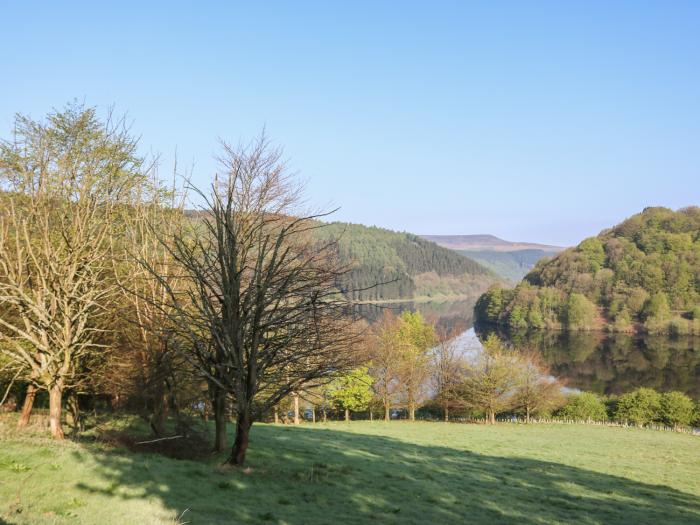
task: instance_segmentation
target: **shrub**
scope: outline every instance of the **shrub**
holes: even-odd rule
[[[696,305],[691,309],[690,314],[691,319],[696,320],[700,320],[700,305]]]
[[[695,407],[693,401],[687,396],[680,392],[670,392],[661,395],[660,412],[661,418],[664,423],[675,428],[681,426],[687,426],[692,423],[695,416]]]
[[[619,397],[616,414],[616,418],[620,421],[629,422],[639,425],[644,425],[659,419],[661,407],[661,395],[653,389],[645,388],[640,388]]]
[[[607,421],[607,416],[606,407],[604,401],[598,396],[592,393],[586,392],[582,392],[577,394],[573,394],[568,397],[566,405],[558,412],[558,416],[566,419],[581,420]]]

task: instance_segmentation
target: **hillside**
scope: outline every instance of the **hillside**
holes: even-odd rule
[[[342,262],[351,266],[351,270],[339,286],[355,300],[366,301],[405,300],[423,298],[445,298],[480,294],[498,279],[490,270],[473,260],[413,234],[360,225],[335,222],[317,230],[320,239],[339,238],[339,255]]]
[[[518,282],[533,268],[538,261],[546,257],[551,257],[565,249],[561,247],[525,242],[513,242],[504,240],[492,235],[428,235],[422,237],[439,245],[456,251],[461,254],[473,259],[490,269],[505,280],[512,283]]]
[[[508,251],[492,250],[456,250],[461,254],[471,258],[485,266],[493,271],[502,278],[512,283],[516,283],[524,277],[541,259],[552,257],[558,253],[558,251],[547,251],[540,249],[525,249],[521,250]]]
[[[582,242],[574,248],[567,249],[552,259],[539,263],[513,291],[494,287],[478,300],[476,314],[478,320],[516,328],[561,328],[577,330],[643,331],[653,333],[700,333],[700,207],[692,207],[674,211],[664,208],[648,208],[618,225]]]

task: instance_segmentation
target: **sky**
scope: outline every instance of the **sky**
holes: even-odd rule
[[[76,98],[104,113],[109,106],[126,115],[145,155],[160,155],[161,173],[170,173],[174,160],[191,169],[194,183],[205,187],[214,177],[219,138],[236,143],[256,137],[264,127],[273,143],[282,147],[289,166],[306,181],[308,202],[325,209],[340,208],[332,218],[421,234],[493,234],[509,240],[571,245],[649,206],[681,207],[700,204],[700,2],[486,2],[129,2],[22,2],[5,2],[0,23],[0,137],[9,138],[16,112],[38,118]]]

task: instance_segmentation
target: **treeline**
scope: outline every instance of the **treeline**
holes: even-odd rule
[[[638,388],[628,393],[618,396],[603,397],[587,392],[578,393],[569,395],[565,405],[553,413],[553,417],[562,419],[580,421],[614,422],[639,426],[660,425],[676,429],[694,426],[700,426],[700,403],[696,403],[688,396],[680,392],[673,392],[661,393],[649,388]]]
[[[514,290],[509,290],[494,286],[478,300],[475,313],[480,321],[497,324],[515,329],[536,328],[579,330],[593,330],[604,329],[612,331],[682,334],[700,334],[700,208],[691,207],[675,211],[664,208],[648,208],[617,226],[583,242],[549,260],[539,263]]]
[[[338,238],[338,255],[342,263],[349,266],[349,271],[338,283],[338,287],[351,298],[358,301],[372,301],[470,295],[480,293],[496,280],[495,275],[477,262],[410,233],[395,232],[381,228],[335,222],[315,233],[321,239]]]
[[[432,325],[426,322],[420,313],[404,312],[398,317],[386,311],[384,316],[370,328],[369,335],[365,340],[365,362],[359,374],[366,379],[351,382],[351,386],[341,395],[335,394],[335,404],[320,403],[322,410],[336,406],[344,410],[374,413],[378,409],[386,421],[392,419],[392,414],[398,411],[405,412],[408,420],[414,420],[418,412],[437,414],[447,422],[452,414],[484,413],[492,424],[497,415],[506,411],[517,411],[529,419],[531,415],[554,409],[563,399],[561,384],[552,377],[535,352],[521,351],[506,346],[495,336],[487,338],[483,350],[475,356],[464,355],[453,333],[436,333]],[[345,394],[352,399],[353,405],[344,404]]]
[[[465,355],[450,334],[438,335],[419,313],[405,312],[398,317],[387,311],[382,319],[372,326],[366,340],[365,363],[351,372],[320,388],[302,393],[313,420],[318,409],[325,420],[329,413],[344,413],[345,419],[350,419],[353,412],[364,418],[373,418],[375,413],[387,420],[403,415],[410,420],[421,418],[439,418],[446,421],[483,418],[488,423],[495,424],[497,417],[519,417],[528,422],[533,418],[604,422],[610,421],[641,426],[655,424],[676,428],[700,424],[700,405],[681,392],[660,393],[650,388],[639,388],[623,395],[602,397],[588,392],[566,393],[562,383],[555,379],[538,351],[523,347],[508,346],[493,333],[483,341],[483,348],[477,355]]]
[[[35,399],[48,396],[50,431],[54,438],[63,439],[66,422],[74,433],[80,432],[85,411],[103,408],[136,412],[148,422],[155,437],[166,436],[170,419],[183,436],[191,417],[210,414],[215,421],[214,450],[222,451],[226,445],[226,426],[230,417],[236,420],[236,435],[228,462],[238,466],[244,462],[252,423],[267,417],[283,398],[310,385],[327,382],[356,363],[355,348],[360,332],[348,301],[337,293],[337,279],[343,277],[344,267],[337,263],[337,245],[331,236],[320,244],[308,234],[324,227],[312,217],[301,215],[301,188],[282,163],[280,150],[270,147],[264,135],[242,147],[221,143],[221,171],[209,189],[163,187],[153,163],[138,154],[138,145],[121,118],[99,119],[95,109],[73,103],[39,121],[18,114],[10,139],[0,141],[0,314],[0,405],[21,405],[20,428],[29,424]],[[196,193],[202,205],[195,215],[185,214],[186,190]]]

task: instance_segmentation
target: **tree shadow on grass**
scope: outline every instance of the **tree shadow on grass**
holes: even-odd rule
[[[97,453],[102,484],[79,484],[81,490],[124,498],[156,498],[176,515],[189,508],[183,520],[194,525],[206,523],[277,523],[281,524],[402,523],[428,524],[497,523],[539,524],[548,523],[632,523],[637,524],[700,523],[700,498],[665,486],[648,484],[551,462],[530,459],[497,457],[444,447],[416,445],[385,437],[314,428],[261,426],[254,429],[248,470],[222,469],[219,465],[223,457],[213,458],[208,462],[179,461],[152,455],[109,453]]]

